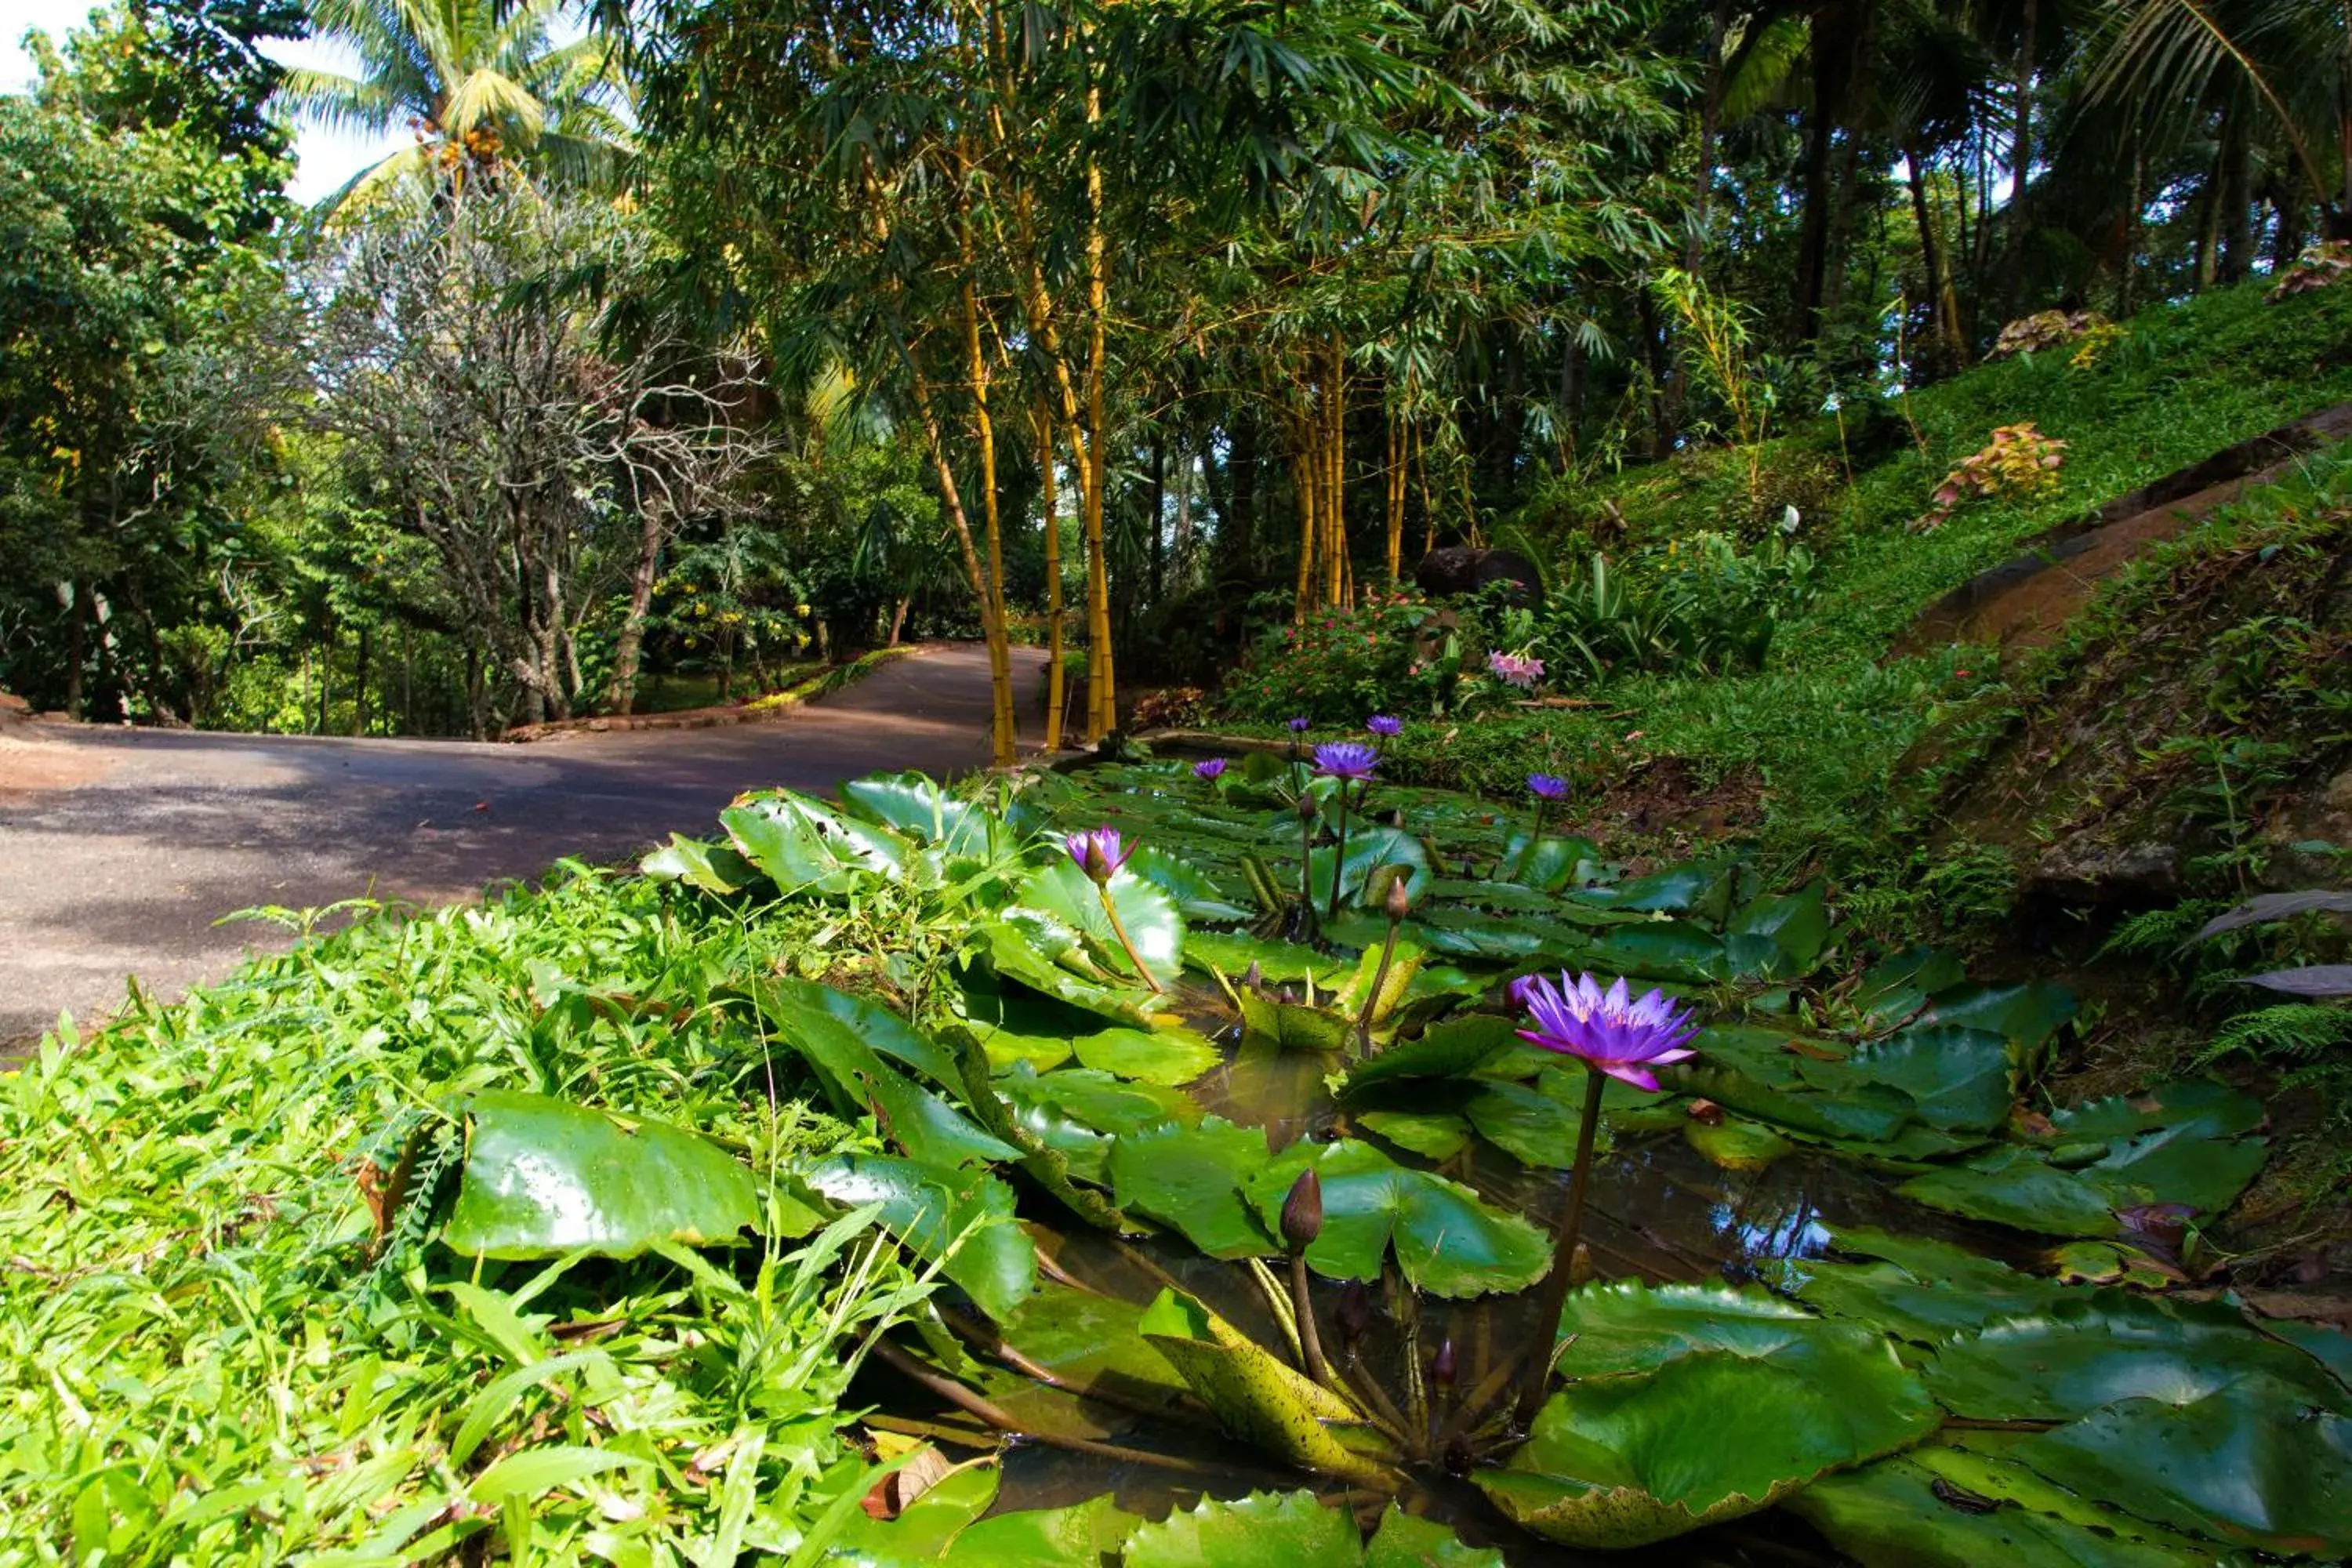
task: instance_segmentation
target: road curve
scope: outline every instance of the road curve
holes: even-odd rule
[[[229,973],[253,947],[283,947],[286,938],[257,922],[215,923],[224,914],[252,907],[316,908],[361,896],[432,903],[465,900],[496,879],[535,877],[564,855],[604,863],[625,861],[670,832],[708,833],[718,810],[741,790],[779,784],[816,792],[877,769],[914,768],[942,776],[988,763],[989,685],[985,654],[974,644],[929,647],[822,700],[770,721],[713,728],[568,734],[526,746],[433,741],[263,736],[37,724],[12,730],[0,752],[0,1054],[54,1024],[62,1009],[89,1021],[121,1001],[126,976],[163,995]],[[1016,648],[1016,675],[1024,699],[1037,692],[1041,654]],[[1038,742],[1043,717],[1024,712],[1024,742]]]

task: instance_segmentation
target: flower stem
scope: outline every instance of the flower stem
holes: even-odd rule
[[[1515,877],[1523,876],[1532,864],[1542,837],[1548,802],[1539,797],[1537,803],[1528,840],[1512,868],[1511,874]]]
[[[1327,920],[1336,920],[1339,902],[1347,843],[1348,812],[1348,780],[1339,779],[1336,793],[1339,807],[1333,884],[1330,893],[1326,916]]]
[[[1381,958],[1375,972],[1370,991],[1362,1006],[1358,1022],[1358,1057],[1364,1058],[1370,1054],[1371,1034],[1398,940],[1402,921],[1391,918]]]
[[[1108,883],[1098,886],[1104,910],[1114,932],[1131,964],[1152,993],[1159,994],[1163,990],[1139,955],[1117,910],[1110,888]]]
[[[1332,1382],[1321,1347],[1309,1289],[1308,1270],[1302,1248],[1294,1248],[1291,1257],[1290,1282],[1294,1314],[1299,1337],[1304,1372],[1312,1382],[1328,1385]]]
[[[1580,1124],[1576,1154],[1566,1208],[1557,1227],[1552,1266],[1540,1286],[1533,1341],[1519,1394],[1517,1415],[1521,1426],[1531,1426],[1549,1384],[1561,1312],[1571,1280],[1606,1076],[1588,1067],[1587,1091]]]

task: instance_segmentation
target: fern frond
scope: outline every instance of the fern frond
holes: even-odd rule
[[[2223,1022],[2195,1062],[2200,1068],[2233,1055],[2244,1054],[2263,1061],[2308,1061],[2352,1042],[2352,1009],[2315,1004],[2295,1003],[2266,1007],[2234,1016]],[[2352,1062],[2328,1064],[2352,1076]]]

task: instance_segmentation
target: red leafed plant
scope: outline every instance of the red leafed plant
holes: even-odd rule
[[[2006,496],[2028,499],[2057,489],[2066,442],[2042,435],[2031,422],[1996,428],[1988,445],[1956,466],[1934,490],[1929,510],[1910,524],[1912,531],[1927,531],[1944,525],[1965,501],[1979,497]]]

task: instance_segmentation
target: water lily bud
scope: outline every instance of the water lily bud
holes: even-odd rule
[[[1443,1389],[1451,1389],[1456,1382],[1456,1354],[1454,1342],[1449,1337],[1442,1342],[1433,1363],[1431,1376],[1435,1385]]]
[[[1319,1179],[1317,1172],[1310,1168],[1301,1173],[1286,1197],[1280,1215],[1280,1228],[1285,1240],[1295,1250],[1304,1250],[1318,1237],[1323,1226],[1323,1207]]]
[[[1256,991],[1262,988],[1264,980],[1262,965],[1257,960],[1252,960],[1242,978],[1242,984],[1244,989]]]
[[[1297,814],[1302,822],[1311,822],[1318,814],[1315,801],[1310,795],[1303,793],[1298,796]]]
[[[1391,922],[1402,921],[1410,910],[1409,877],[1398,874],[1390,879],[1383,906],[1388,918]]]
[[[1363,1280],[1349,1280],[1343,1284],[1339,1294],[1336,1314],[1339,1325],[1344,1336],[1350,1342],[1360,1339],[1369,1331],[1373,1316],[1372,1297],[1369,1287]]]
[[[1098,885],[1107,885],[1112,877],[1113,868],[1099,842],[1090,841],[1087,847],[1084,869],[1087,876]]]

